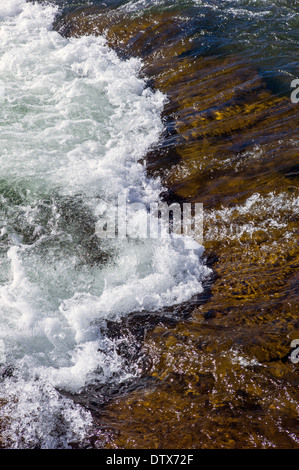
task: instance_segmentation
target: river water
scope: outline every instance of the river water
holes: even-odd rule
[[[169,236],[162,239],[136,238],[133,231],[127,238],[103,239],[96,236],[96,225],[103,216],[110,217],[107,208],[117,204],[119,194],[124,196],[128,204],[136,202],[145,206],[159,201],[163,187],[159,177],[151,178],[146,173],[143,158],[161,138],[165,125],[161,117],[167,98],[161,91],[150,89],[139,74],[143,62],[137,58],[123,59],[108,47],[103,37],[87,36],[64,39],[52,26],[56,16],[83,5],[100,5],[104,2],[26,2],[22,0],[0,1],[0,263],[1,414],[2,446],[21,448],[65,448],[72,442],[83,443],[92,431],[93,421],[90,412],[65,395],[77,393],[89,386],[113,382],[121,383],[140,374],[138,365],[125,363],[112,339],[105,335],[106,321],[116,321],[133,312],[151,312],[188,301],[203,291],[203,281],[209,278],[211,271],[202,259],[203,247],[187,238]],[[275,93],[282,96],[289,93],[291,80],[295,78],[297,62],[293,51],[298,47],[298,3],[294,1],[267,0],[157,1],[105,1],[107,7],[133,13],[149,8],[166,11],[174,6],[190,18],[185,35],[192,37],[197,55],[241,53],[258,68]],[[135,211],[131,218],[140,223]]]

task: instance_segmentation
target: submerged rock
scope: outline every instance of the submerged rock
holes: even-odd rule
[[[112,423],[113,431],[106,446],[112,448],[197,448],[296,447],[298,436],[296,401],[298,382],[298,368],[289,359],[291,341],[299,336],[299,324],[296,307],[298,303],[298,252],[295,245],[298,205],[298,188],[295,169],[298,152],[299,109],[287,97],[273,94],[258,71],[242,57],[232,55],[207,57],[199,56],[193,46],[192,38],[184,33],[189,19],[174,10],[133,14],[90,7],[77,10],[57,20],[56,28],[64,35],[105,34],[108,43],[124,57],[137,56],[143,59],[142,74],[149,79],[149,84],[167,94],[168,100],[165,109],[166,131],[162,144],[148,155],[148,173],[159,176],[171,191],[172,200],[203,202],[205,211],[204,245],[208,256],[218,254],[214,266],[217,277],[211,288],[211,298],[193,310],[192,317],[175,325],[160,325],[146,333],[143,349],[151,358],[150,375],[156,379],[151,386],[128,392],[108,404],[105,409],[105,423]]]

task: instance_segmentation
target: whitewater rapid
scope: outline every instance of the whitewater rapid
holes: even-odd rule
[[[73,441],[82,442],[91,430],[92,418],[89,412],[61,394],[58,390],[76,393],[90,384],[112,380],[123,381],[139,373],[137,367],[125,368],[113,341],[100,334],[100,325],[108,319],[117,320],[131,312],[145,310],[150,311],[186,301],[202,290],[202,282],[211,272],[201,261],[203,247],[194,243],[192,250],[181,238],[99,240],[95,235],[95,224],[99,215],[99,206],[116,203],[119,194],[124,194],[129,202],[141,202],[145,205],[158,200],[161,189],[159,179],[148,179],[142,159],[148,150],[158,142],[163,130],[161,115],[165,101],[163,93],[150,90],[139,76],[141,61],[137,59],[122,60],[107,45],[104,38],[89,36],[65,39],[51,28],[57,11],[55,6],[27,3],[22,0],[0,0],[0,140],[0,337],[2,348],[0,394],[0,425],[2,442],[11,447],[65,448]]]

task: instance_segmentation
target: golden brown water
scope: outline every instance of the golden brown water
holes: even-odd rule
[[[168,132],[160,146],[148,155],[148,174],[159,175],[170,190],[168,198],[181,201],[203,202],[205,213],[204,242],[208,262],[212,264],[215,274],[210,298],[196,308],[188,319],[172,327],[161,324],[146,334],[142,348],[152,365],[145,373],[149,378],[148,385],[129,393],[119,395],[101,411],[100,425],[103,432],[103,441],[108,448],[298,448],[298,366],[289,360],[291,340],[299,338],[298,305],[298,251],[297,247],[298,221],[296,214],[298,187],[296,168],[298,157],[299,104],[292,104],[288,97],[273,94],[257,70],[246,58],[236,55],[203,57],[190,54],[190,41],[179,36],[182,18],[174,11],[133,16],[91,8],[67,15],[57,26],[67,35],[106,34],[109,44],[123,54],[143,57],[143,74],[151,79],[151,84],[168,95],[169,101],[165,108]]]

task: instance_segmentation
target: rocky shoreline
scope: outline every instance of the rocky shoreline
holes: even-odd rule
[[[162,143],[147,156],[148,174],[160,177],[168,190],[164,198],[176,201],[203,202],[205,212],[204,243],[207,258],[212,265],[215,273],[209,296],[192,306],[192,312],[171,323],[160,318],[141,332],[139,354],[149,358],[144,374],[142,385],[121,390],[96,411],[99,428],[93,440],[95,446],[111,448],[294,448],[298,446],[298,414],[297,410],[298,366],[290,361],[291,341],[299,337],[298,304],[298,252],[295,241],[298,220],[296,216],[298,185],[296,161],[299,120],[298,105],[292,104],[289,97],[273,93],[261,75],[245,58],[230,55],[204,56],[197,54],[192,34],[186,35],[186,24],[192,20],[174,9],[164,12],[155,11],[132,14],[92,6],[72,11],[57,19],[55,28],[67,37],[89,34],[105,34],[109,45],[123,57],[141,57],[143,62],[142,73],[151,85],[169,96],[164,112],[166,131]],[[128,331],[134,330],[141,320],[133,317]],[[83,404],[92,409],[86,397]]]

